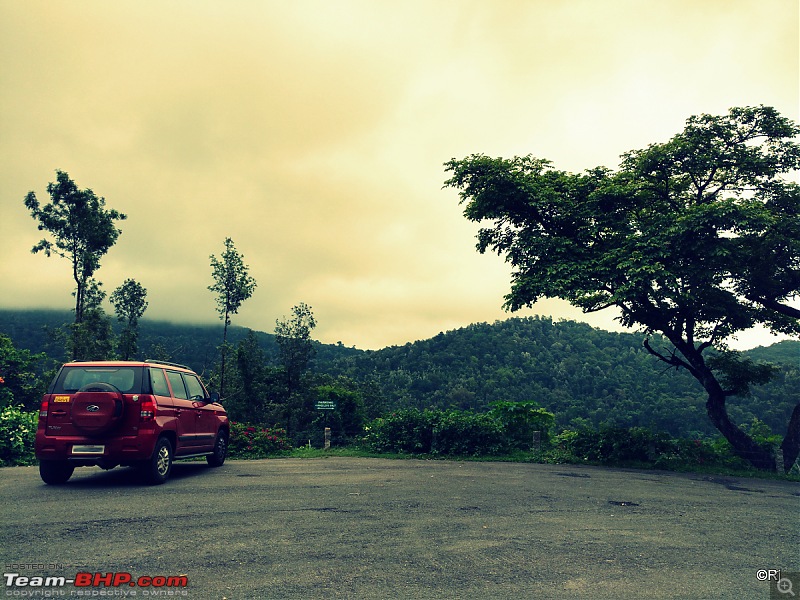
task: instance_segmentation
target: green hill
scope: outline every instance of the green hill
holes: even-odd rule
[[[644,426],[682,436],[716,434],[705,414],[705,394],[686,372],[668,370],[643,349],[641,334],[608,332],[572,321],[555,322],[547,318],[513,318],[502,322],[476,324],[437,335],[430,339],[374,351],[363,351],[338,345],[316,344],[315,372],[354,379],[381,398],[381,410],[434,407],[483,410],[493,401],[535,400],[556,414],[559,426],[595,425]],[[755,388],[752,397],[730,399],[729,410],[733,420],[743,425],[758,417],[778,433],[783,434],[791,411],[800,399],[800,341],[786,341],[747,352],[754,360],[772,362],[782,367],[778,377],[768,385]],[[200,373],[208,372],[216,360],[222,325],[187,325],[143,320],[140,329],[141,357],[155,356],[187,364]],[[0,331],[10,335],[18,347],[44,352],[61,361],[64,354],[53,344],[46,330],[70,321],[71,313],[64,311],[5,311],[0,311]],[[256,332],[269,361],[277,363],[277,346],[271,334]],[[235,345],[248,331],[236,326],[229,328],[229,340]],[[653,345],[663,343],[656,337]]]

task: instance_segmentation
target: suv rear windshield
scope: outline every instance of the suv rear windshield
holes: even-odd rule
[[[142,367],[113,367],[67,366],[61,370],[50,393],[75,393],[83,387],[93,383],[104,383],[112,385],[125,394],[134,394],[141,393]]]

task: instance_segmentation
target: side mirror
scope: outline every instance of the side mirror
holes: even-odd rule
[[[209,395],[209,403],[219,403],[220,401],[220,396],[218,392],[211,392]]]

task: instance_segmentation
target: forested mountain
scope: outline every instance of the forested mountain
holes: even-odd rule
[[[433,407],[484,410],[492,401],[536,401],[556,415],[559,426],[599,425],[644,426],[682,436],[716,434],[705,414],[705,396],[694,379],[684,372],[668,370],[644,350],[640,333],[610,333],[581,323],[540,318],[514,318],[489,324],[477,324],[438,335],[430,339],[374,351],[363,351],[338,345],[317,344],[314,371],[348,378],[372,389],[382,398],[381,406],[372,409],[391,410],[404,407]],[[754,360],[778,363],[782,369],[773,383],[755,388],[750,398],[731,398],[729,409],[734,422],[748,425],[756,416],[782,435],[800,392],[800,342],[788,341],[747,352]],[[145,320],[140,323],[140,355],[185,363],[201,373],[209,371],[217,358],[217,347],[221,340],[221,325],[181,325]],[[64,357],[45,330],[70,321],[71,313],[47,311],[0,311],[0,332],[10,335],[17,347],[45,352],[59,360]],[[271,334],[256,333],[269,361],[277,362],[277,347]],[[235,344],[247,334],[246,328],[230,327],[228,340]],[[666,345],[657,337],[652,345]]]
[[[668,370],[642,347],[642,335],[633,333],[611,333],[570,321],[554,322],[547,318],[517,318],[491,324],[476,324],[423,341],[361,354],[336,363],[328,369],[361,380],[372,380],[380,386],[391,406],[439,406],[479,409],[496,400],[534,400],[556,414],[559,425],[600,424],[627,426],[645,426],[683,436],[716,433],[705,414],[705,395],[693,378],[683,371]],[[731,398],[730,413],[735,422],[749,424],[756,415],[777,432],[783,433],[800,391],[800,342],[784,342],[754,352],[761,361],[780,363],[783,369],[773,383],[754,389],[752,398]],[[655,337],[653,346],[666,345]]]
[[[222,340],[222,324],[179,324],[163,321],[154,321],[144,318],[139,323],[139,357],[173,361],[186,365],[199,373],[208,372],[219,357],[218,348]],[[57,328],[73,321],[72,311],[38,310],[0,310],[0,332],[9,335],[17,347],[37,352],[44,352],[59,362],[66,360],[63,344],[53,336]],[[318,360],[324,363],[341,357],[360,353],[361,351],[339,345],[316,344]],[[273,335],[261,332],[254,332],[270,360],[277,361],[278,348]],[[247,336],[249,329],[233,325],[229,328],[228,342],[234,346]]]

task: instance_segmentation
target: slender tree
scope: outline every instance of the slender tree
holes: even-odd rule
[[[287,389],[289,396],[298,389],[302,374],[306,371],[313,356],[314,350],[310,332],[317,326],[311,307],[302,302],[292,308],[292,317],[276,320],[275,338],[280,350],[280,358],[286,375]]]
[[[124,220],[126,215],[105,207],[105,199],[96,195],[91,189],[80,190],[65,172],[58,170],[55,182],[48,183],[47,190],[52,202],[41,207],[34,191],[29,192],[24,201],[33,218],[38,221],[38,229],[49,233],[53,239],[44,238],[31,249],[33,253],[44,252],[48,257],[54,254],[70,261],[75,285],[75,323],[80,324],[84,319],[90,282],[100,265],[100,259],[116,242],[121,232],[115,225],[115,221]]]
[[[688,119],[684,130],[667,142],[625,154],[617,173],[601,166],[578,175],[554,170],[548,161],[527,156],[508,160],[477,155],[445,163],[452,176],[445,185],[459,189],[467,219],[491,224],[478,232],[478,251],[494,250],[513,266],[511,290],[505,304],[512,311],[532,304],[542,297],[563,298],[587,312],[616,307],[623,325],[644,331],[646,350],[669,365],[687,370],[707,392],[706,410],[711,421],[740,455],[759,468],[775,469],[773,451],[758,444],[728,417],[726,399],[747,392],[750,384],[766,382],[773,369],[751,364],[727,349],[727,339],[760,323],[776,331],[800,335],[797,309],[791,304],[800,297],[800,186],[781,177],[800,167],[799,127],[770,107],[733,108],[724,116],[699,115]],[[789,470],[800,452],[800,404],[796,405],[783,442],[784,468]],[[649,342],[651,333],[661,333],[671,345],[658,348]]]
[[[225,367],[227,348],[227,329],[231,322],[231,315],[236,314],[244,301],[252,296],[256,285],[255,279],[248,274],[249,269],[243,260],[243,256],[237,251],[231,238],[226,238],[224,243],[225,249],[219,258],[213,255],[210,256],[212,271],[214,282],[208,289],[216,294],[217,310],[224,325],[221,355],[220,394],[224,395]]]
[[[102,307],[102,303],[106,296],[106,292],[102,288],[102,284],[91,278],[86,284],[84,295],[84,307],[82,321],[70,324],[65,328],[67,332],[65,343],[68,353],[76,360],[108,360],[113,358],[114,337],[111,322]]]
[[[114,308],[118,321],[124,325],[118,345],[118,352],[124,360],[128,360],[138,352],[138,321],[143,315],[148,305],[146,300],[147,292],[143,286],[133,279],[127,279],[110,295],[110,301]]]

